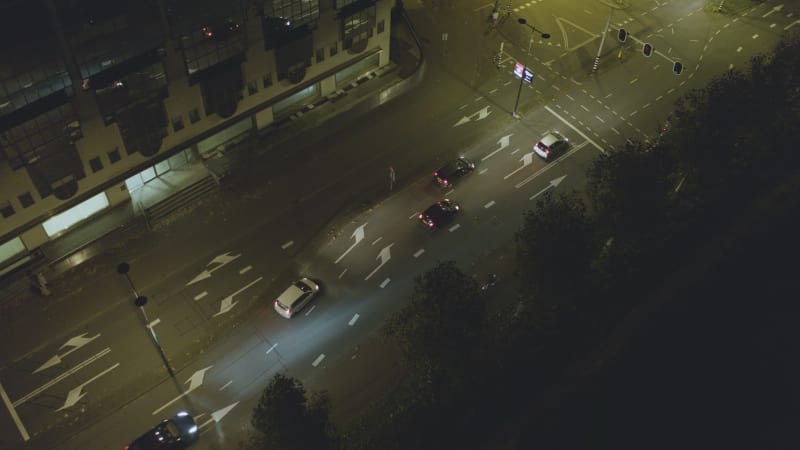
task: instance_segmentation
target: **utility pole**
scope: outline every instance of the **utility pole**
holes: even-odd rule
[[[543,39],[548,39],[550,35],[542,32],[534,27],[528,24],[525,18],[519,18],[518,21],[521,25],[525,25],[531,29],[531,33],[528,48],[523,61],[523,70],[520,76],[520,80],[514,108],[512,114],[513,117],[519,119],[518,109],[523,83],[527,69],[527,61],[531,50],[534,37],[534,33],[539,33]]]

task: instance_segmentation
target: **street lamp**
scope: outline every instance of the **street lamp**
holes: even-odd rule
[[[130,267],[128,263],[122,262],[117,267],[118,273],[125,276],[134,294],[134,305],[139,307],[145,321],[145,325],[149,330],[154,343],[165,365],[170,376],[174,377],[174,373],[170,366],[165,354],[159,342],[154,329],[151,325],[143,306],[147,303],[147,297],[143,296],[140,296],[128,274]]]
[[[512,115],[515,118],[520,118],[518,111],[519,102],[524,79],[527,68],[527,60],[531,50],[534,37],[534,33],[538,33],[544,39],[549,39],[550,35],[542,32],[534,27],[528,24],[525,18],[519,18],[517,22],[528,27],[531,29],[531,34],[527,51],[524,58],[522,75],[520,76],[520,80],[514,108]]]

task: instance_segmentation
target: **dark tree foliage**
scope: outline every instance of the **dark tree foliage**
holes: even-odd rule
[[[595,234],[592,220],[588,215],[584,204],[575,192],[568,194],[554,194],[547,192],[537,201],[535,209],[525,212],[522,226],[515,234],[517,257],[518,275],[520,279],[522,295],[541,305],[570,310],[576,308],[578,299],[591,284],[591,266],[596,253]]]
[[[397,341],[405,356],[417,374],[433,383],[447,373],[458,372],[474,360],[475,352],[480,340],[484,308],[477,281],[457,268],[453,261],[444,261],[415,279],[415,285],[411,300],[405,307],[387,319],[384,330],[386,336]]]
[[[336,440],[333,427],[329,419],[331,406],[329,398],[323,393],[307,394],[302,384],[299,380],[277,373],[264,390],[258,404],[253,411],[251,423],[256,431],[250,450],[275,450],[334,449]]]

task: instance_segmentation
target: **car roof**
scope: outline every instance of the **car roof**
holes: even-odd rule
[[[440,219],[448,215],[448,211],[445,210],[442,205],[445,203],[450,203],[449,200],[442,200],[435,203],[426,209],[422,214],[432,217],[436,219]]]
[[[436,171],[437,175],[441,177],[448,177],[452,175],[459,170],[459,168],[469,164],[464,157],[460,157],[450,161],[446,164]]]
[[[310,280],[303,278],[296,281],[289,286],[277,299],[280,304],[290,307],[299,299],[304,295],[313,291],[313,289],[309,286]]]
[[[552,145],[556,142],[561,140],[565,140],[564,136],[557,132],[550,131],[539,141],[543,144],[548,147]]]

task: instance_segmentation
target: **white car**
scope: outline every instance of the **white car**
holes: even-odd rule
[[[569,140],[565,137],[556,131],[552,131],[547,133],[544,137],[533,146],[534,152],[542,158],[547,161],[554,159],[565,153],[569,145]]]
[[[275,310],[282,316],[288,319],[305,307],[320,289],[319,285],[315,282],[307,278],[301,278],[290,286],[281,294],[277,298],[274,302]]]

